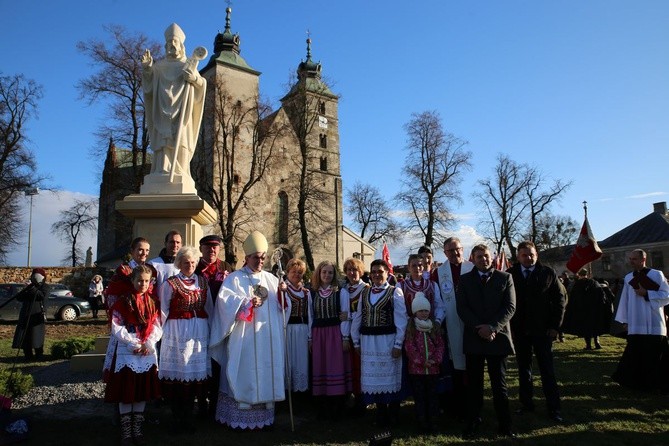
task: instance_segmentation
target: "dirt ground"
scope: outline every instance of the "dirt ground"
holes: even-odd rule
[[[46,340],[60,340],[72,337],[91,336],[104,336],[109,335],[109,329],[106,318],[93,319],[91,318],[82,318],[72,322],[54,321],[47,321],[46,330]],[[0,338],[5,339],[11,339],[15,332],[16,322],[0,322]]]

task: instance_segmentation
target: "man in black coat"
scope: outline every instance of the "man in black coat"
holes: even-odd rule
[[[511,322],[519,376],[519,396],[522,407],[520,413],[534,410],[533,395],[532,356],[534,351],[539,367],[543,390],[550,417],[555,421],[562,422],[559,392],[554,370],[552,344],[557,338],[564,315],[566,303],[566,291],[554,270],[538,262],[538,255],[534,243],[525,240],[518,245],[518,262],[507,271],[512,274],[516,293],[516,311]]]
[[[492,268],[492,260],[488,248],[484,245],[476,245],[472,252],[475,268],[471,271],[461,276],[456,294],[457,313],[464,323],[463,348],[466,358],[468,405],[467,409],[468,423],[464,433],[465,438],[475,435],[481,423],[481,412],[483,404],[484,381],[484,368],[487,361],[493,396],[493,401],[498,420],[498,432],[501,436],[516,437],[511,428],[511,420],[506,382],[506,372],[507,356],[514,353],[509,322],[515,311],[515,292],[511,275]]]

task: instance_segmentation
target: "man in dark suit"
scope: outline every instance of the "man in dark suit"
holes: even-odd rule
[[[466,365],[468,381],[468,423],[464,433],[464,437],[471,437],[475,435],[481,423],[481,413],[483,402],[484,380],[484,368],[487,361],[493,396],[494,406],[498,420],[498,434],[507,437],[516,437],[511,428],[511,420],[506,382],[506,360],[508,355],[514,353],[509,322],[515,311],[515,292],[511,275],[492,268],[492,259],[488,248],[484,245],[476,245],[472,251],[475,269],[461,276],[456,295],[457,312],[464,324],[463,349],[466,356]]]
[[[518,262],[507,271],[512,274],[516,295],[516,311],[511,321],[512,333],[515,346],[519,377],[519,397],[522,407],[519,412],[530,412],[534,410],[533,395],[532,354],[536,356],[549,415],[553,421],[563,422],[560,410],[560,397],[554,370],[552,344],[557,338],[564,315],[566,303],[566,292],[555,271],[539,262],[535,245],[530,241],[523,241],[518,246]]]

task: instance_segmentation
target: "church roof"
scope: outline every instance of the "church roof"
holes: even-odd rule
[[[204,71],[218,64],[226,65],[235,68],[257,75],[261,73],[251,68],[240,54],[240,37],[238,33],[234,34],[231,32],[230,21],[232,8],[228,7],[226,10],[226,25],[223,33],[218,33],[214,40],[214,52],[206,66],[200,71]]]
[[[669,241],[669,216],[666,211],[666,203],[655,203],[655,211],[649,214],[619,231],[602,241],[598,243],[601,248],[612,248]]]

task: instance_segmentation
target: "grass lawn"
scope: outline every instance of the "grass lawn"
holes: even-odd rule
[[[603,350],[583,351],[584,340],[568,336],[564,343],[555,344],[556,372],[560,383],[565,423],[558,426],[549,420],[543,405],[540,384],[537,390],[537,410],[533,413],[513,416],[514,428],[519,435],[517,440],[495,439],[496,423],[489,390],[485,402],[484,421],[479,439],[466,441],[461,438],[462,424],[445,416],[439,418],[439,431],[432,435],[419,435],[413,427],[413,402],[405,402],[402,407],[403,422],[392,429],[394,445],[411,446],[453,444],[472,445],[476,444],[497,445],[517,444],[536,445],[601,446],[634,445],[642,446],[669,445],[669,396],[634,393],[611,382],[609,377],[615,367],[624,347],[624,340],[608,337],[602,338]],[[380,432],[372,425],[374,411],[370,408],[363,417],[332,422],[317,421],[315,415],[315,406],[303,396],[294,399],[295,432],[291,432],[287,404],[279,404],[274,430],[266,432],[234,432],[207,421],[198,421],[198,432],[193,435],[174,436],[169,433],[171,415],[166,406],[147,406],[149,444],[182,446],[189,445],[367,445],[370,437]],[[93,415],[73,417],[64,421],[45,418],[32,418],[32,432],[30,444],[49,445],[118,445],[118,431],[111,423],[111,407],[99,401],[99,412]],[[509,361],[508,383],[512,410],[518,407],[515,358],[511,357]],[[6,347],[7,339],[0,342],[0,365],[6,368],[8,354],[16,355]],[[15,417],[28,412],[14,411]]]

